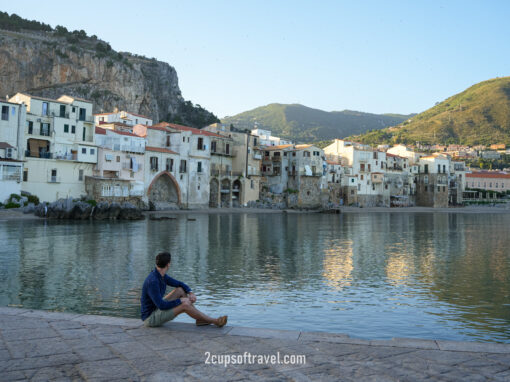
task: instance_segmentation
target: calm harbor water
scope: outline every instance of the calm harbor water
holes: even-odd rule
[[[155,254],[163,249],[173,253],[170,275],[189,284],[198,295],[197,307],[212,315],[228,314],[231,325],[348,333],[355,337],[377,339],[400,337],[510,342],[510,214],[388,213],[336,215],[308,214],[263,214],[177,215],[174,220],[126,222],[72,222],[12,221],[0,222],[0,305],[139,318],[139,297],[143,281],[152,268]],[[192,322],[181,315],[177,320]]]

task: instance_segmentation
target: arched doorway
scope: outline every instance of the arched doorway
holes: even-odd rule
[[[164,171],[156,176],[149,187],[148,194],[149,202],[153,204],[156,210],[172,209],[179,208],[181,202],[180,189],[174,177],[168,172]]]
[[[219,193],[220,189],[219,188],[219,183],[217,179],[213,178],[210,182],[210,197],[209,206],[212,208],[217,208],[219,205]]]
[[[231,184],[229,179],[223,179],[221,183],[221,207],[230,207],[231,205]]]
[[[242,203],[241,202],[241,181],[238,179],[233,182],[232,187],[232,206],[235,207],[240,207]]]

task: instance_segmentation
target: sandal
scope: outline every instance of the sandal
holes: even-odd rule
[[[222,316],[218,318],[218,324],[215,325],[220,328],[226,325],[227,324],[228,316]]]

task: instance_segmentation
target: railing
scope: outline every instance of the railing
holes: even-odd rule
[[[55,157],[55,159],[66,160],[77,160],[77,154],[57,154]]]
[[[51,114],[54,117],[64,118],[69,119],[69,113],[67,112],[63,114],[61,113],[52,111]]]
[[[231,174],[231,176],[236,177],[242,176],[243,174],[243,172],[239,171],[232,171]]]
[[[272,161],[280,162],[282,159],[282,157],[280,156],[274,156],[270,159],[272,159]]]
[[[41,153],[33,151],[26,150],[25,153],[25,157],[31,157],[45,159],[52,159],[53,157],[53,153],[47,152],[43,152]]]
[[[20,182],[21,180],[21,175],[19,174],[0,174],[0,180],[7,181],[13,181]]]
[[[48,176],[48,183],[60,183],[60,178],[61,180],[60,176]]]
[[[133,168],[131,164],[131,162],[123,162],[122,165],[122,169],[128,170],[136,172],[142,171],[142,164],[138,163],[137,166],[138,167],[136,171]],[[168,168],[165,170],[169,171]]]

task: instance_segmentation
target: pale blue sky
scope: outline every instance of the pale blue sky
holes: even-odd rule
[[[65,1],[25,1],[3,3],[1,10],[53,25],[63,25],[72,30],[83,29],[90,35],[94,34],[111,44],[114,49],[140,54],[167,62],[176,68],[183,96],[222,117],[274,102],[285,103],[299,103],[329,111],[349,109],[377,113],[407,113],[423,111],[440,101],[480,81],[509,75],[510,1],[225,1],[91,1],[72,3]]]

